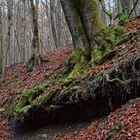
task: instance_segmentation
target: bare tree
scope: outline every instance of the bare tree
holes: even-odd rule
[[[2,3],[0,3],[0,71],[2,67],[2,63],[3,53],[3,39],[2,26]]]
[[[12,20],[12,12],[13,4],[13,0],[7,0],[7,28],[6,43],[7,43],[6,46],[5,50],[5,54],[3,54],[3,58],[2,69],[2,80],[1,78],[2,82],[5,81],[5,76],[7,61],[9,57],[9,61],[10,59],[10,51],[9,51],[11,47],[11,33],[13,21]]]
[[[38,9],[39,1],[37,0],[33,1],[35,0],[30,0],[31,7],[32,21],[33,38],[32,43],[33,50],[33,54],[31,58],[29,63],[31,62],[33,66],[36,65],[41,65],[41,61],[40,50],[40,41],[39,36],[38,21]]]

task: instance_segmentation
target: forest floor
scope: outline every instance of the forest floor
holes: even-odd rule
[[[60,132],[63,132],[59,136],[55,136],[54,140],[60,140],[60,139],[64,140],[71,139],[75,140],[80,139],[94,139],[99,140],[110,139],[112,133],[116,133],[114,139],[122,140],[125,139],[129,139],[134,140],[132,139],[140,140],[140,98],[131,102],[126,105],[120,109],[110,114],[105,120],[101,121],[96,121],[91,124],[88,128],[86,128],[89,124],[89,122],[79,122],[75,124],[67,123],[63,124],[63,130],[60,124],[57,126],[53,126],[46,128],[44,132],[40,130],[34,133],[38,134],[37,139],[46,139]],[[21,91],[25,89],[30,89],[41,82],[46,81],[46,76],[48,80],[51,80],[51,76],[54,72],[59,71],[63,68],[64,64],[72,52],[72,48],[63,48],[65,49],[60,49],[54,52],[46,54],[43,58],[45,61],[42,66],[34,68],[33,72],[28,73],[24,64],[17,64],[7,67],[6,74],[6,82],[0,85],[0,140],[5,140],[10,139],[12,135],[11,124],[8,120],[10,114],[12,109],[12,104],[16,96],[18,96]],[[134,36],[131,41],[131,46],[129,43],[129,46],[125,44],[116,46],[112,49],[118,49],[116,50],[122,49],[125,51],[124,55],[119,57],[117,61],[123,61],[124,59],[128,59],[132,56],[138,51],[140,47],[134,45],[136,41],[138,41],[138,37]],[[138,18],[129,22],[126,27],[128,32],[134,32],[140,29],[140,18]],[[110,61],[96,68],[91,70],[90,74],[96,74],[111,67],[111,61]],[[35,139],[34,135],[29,135],[22,138],[26,139]],[[21,140],[22,136],[17,138],[17,140]],[[73,135],[63,133],[68,133],[72,133]],[[84,128],[81,132],[79,131]],[[46,136],[46,132],[48,136]]]

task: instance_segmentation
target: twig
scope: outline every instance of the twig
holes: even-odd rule
[[[120,13],[121,12],[119,12],[113,20],[115,20],[119,17]],[[128,9],[126,8],[122,10],[122,14],[123,13]]]
[[[132,9],[129,14],[129,18],[130,17],[136,7],[138,3],[138,0],[136,0],[136,1]]]
[[[109,13],[108,12],[104,6],[101,0],[100,2],[101,6],[104,13],[109,17]]]

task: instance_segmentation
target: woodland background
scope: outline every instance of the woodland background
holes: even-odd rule
[[[62,11],[60,0],[21,0],[1,0],[0,3],[0,73],[2,73],[2,79],[5,80],[5,72],[6,66],[12,65],[16,63],[24,63],[28,61],[31,57],[34,51],[33,44],[33,40],[35,32],[34,31],[36,27],[38,31],[38,48],[37,52],[41,55],[54,50],[58,48],[63,47],[72,46],[72,39],[66,22],[64,16],[63,9]],[[103,22],[108,25],[113,24],[117,24],[117,18],[118,14],[124,10],[127,16],[135,17],[140,14],[140,0],[103,0],[99,1],[97,0],[98,4],[100,7]],[[33,5],[30,3],[33,2]],[[34,10],[31,8],[34,7]],[[32,20],[35,19],[35,22]]]

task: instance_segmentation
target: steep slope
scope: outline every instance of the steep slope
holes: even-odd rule
[[[8,123],[3,120],[9,117],[9,114],[14,114],[10,111],[12,110],[14,113],[15,120],[30,119],[35,122],[34,116],[39,120],[43,120],[44,117],[47,122],[51,118],[52,122],[55,118],[58,119],[63,119],[63,117],[74,119],[80,119],[77,117],[81,116],[81,118],[89,117],[90,118],[107,114],[111,111],[115,110],[130,99],[139,97],[140,89],[139,83],[140,69],[140,56],[139,52],[140,48],[140,20],[139,18],[129,22],[126,27],[127,31],[123,36],[127,41],[122,40],[122,43],[117,45],[112,48],[112,52],[116,51],[120,52],[111,59],[107,59],[103,64],[89,69],[86,76],[80,75],[76,73],[76,78],[63,84],[59,84],[58,79],[52,74],[58,70],[59,72],[63,67],[65,62],[73,50],[70,48],[60,50],[54,53],[48,54],[44,57],[45,63],[40,67],[36,67],[33,72],[27,73],[24,65],[22,64],[17,65],[7,68],[7,79],[6,83],[0,85],[0,131],[1,133],[0,138],[7,139],[9,136],[8,129]],[[29,89],[25,92],[22,92],[24,89]],[[47,110],[44,114],[44,109]],[[13,110],[13,106],[15,107],[14,111]],[[3,125],[7,126],[7,127],[3,127]],[[21,96],[18,98],[16,97]]]
[[[139,140],[140,138],[140,100],[139,98],[135,100],[130,100],[127,104],[118,109],[113,112],[106,118],[102,121],[101,122],[97,121],[93,122],[90,126],[82,130],[78,135],[62,134],[53,138],[53,140],[86,140],[84,139],[93,140],[122,140],[126,139],[131,140]],[[132,86],[130,90],[128,87],[127,87],[130,92],[128,93],[138,95],[140,92],[140,88],[139,83],[140,77],[139,73],[140,63],[139,59],[140,58],[136,59],[137,63],[137,70],[138,70],[137,76],[133,76],[136,74],[130,74],[132,70],[131,67],[133,67],[133,65],[130,65],[130,67],[128,67],[129,75],[131,79],[132,80],[137,78],[136,86]],[[129,51],[124,55],[124,58],[122,55],[120,60],[119,58],[119,62],[125,60],[129,65],[130,59],[135,51],[132,48],[132,50],[128,48],[132,45],[135,49],[135,45],[133,46],[132,44],[137,40],[136,38],[138,37],[134,37],[131,41],[131,43],[126,45],[126,44],[121,45],[114,47],[116,48],[120,47],[120,49],[124,49],[126,46]],[[130,32],[136,31],[140,29],[140,19],[137,19],[132,21],[127,24],[127,31]],[[137,50],[138,54],[140,50],[140,45],[138,42],[138,46]],[[135,63],[136,62],[132,59],[131,64]],[[125,59],[128,55],[129,55],[128,59]],[[123,69],[124,72],[127,69]],[[103,90],[104,92],[106,91],[104,90]],[[117,92],[115,89],[114,90]]]
[[[30,89],[41,82],[47,79],[44,76],[51,77],[51,75],[55,70],[55,72],[61,70],[67,58],[68,58],[72,51],[72,48],[63,48],[65,49],[60,49],[52,53],[47,53],[43,58],[44,62],[42,66],[34,68],[33,72],[29,73],[27,71],[24,63],[12,65],[6,69],[6,82],[2,84],[1,82],[0,87],[0,139],[5,140],[11,139],[10,138],[12,134],[10,128],[10,124],[8,120],[10,114],[12,109],[12,105],[14,101],[14,98],[24,89]]]
[[[70,64],[69,66],[69,61],[75,64],[75,60],[71,57],[61,73],[54,75],[53,76],[50,81],[46,81],[29,90],[21,92],[13,111],[13,118],[16,120],[20,120],[33,119],[39,112],[44,114],[38,116],[41,121],[40,116],[44,116],[45,111],[47,115],[49,122],[53,112],[55,114],[55,118],[59,118],[61,114],[66,117],[71,118],[71,114],[77,113],[77,118],[79,114],[82,118],[87,117],[86,112],[90,112],[89,117],[96,117],[101,115],[106,114],[115,109],[126,102],[130,99],[139,97],[139,81],[140,69],[139,65],[140,61],[140,56],[139,51],[140,47],[139,42],[140,39],[139,20],[137,19],[129,22],[127,26],[128,30],[121,35],[115,38],[116,40],[111,41],[118,45],[111,48],[100,57],[94,66],[88,66],[89,62],[86,66],[88,67],[83,67],[85,64],[83,60],[82,63],[76,64],[73,69]],[[76,56],[76,60],[81,60],[82,50],[76,49],[71,56]],[[133,32],[130,23],[134,25]],[[116,27],[117,32],[121,28]],[[101,51],[97,51],[97,55]],[[131,31],[129,32],[129,25]],[[69,115],[63,115],[68,113]],[[94,56],[94,61],[96,58]],[[104,107],[104,110],[101,108]],[[32,114],[32,116],[29,115]]]
[[[133,100],[129,101],[126,105],[112,113],[104,120],[102,122],[98,122],[98,121],[92,123],[89,127],[84,129],[80,132],[78,136],[62,134],[53,138],[53,140],[93,140],[126,140],[124,139],[131,140],[139,140],[140,138],[140,99],[136,99],[138,100]]]

